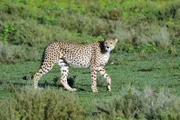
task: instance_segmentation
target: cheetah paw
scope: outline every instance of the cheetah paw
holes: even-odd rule
[[[34,90],[38,90],[39,91],[44,89],[41,87],[37,87],[35,88],[34,89]]]
[[[97,89],[96,91],[93,91],[93,93],[98,93]]]
[[[74,92],[78,91],[76,90],[78,89],[73,88],[69,91]]]

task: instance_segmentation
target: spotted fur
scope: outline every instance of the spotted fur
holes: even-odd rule
[[[106,80],[107,82],[107,90],[111,92],[111,79],[107,73],[106,72],[104,68],[108,61],[110,56],[110,52],[115,46],[118,40],[119,39],[111,39],[111,38],[104,41],[99,41],[92,43],[84,45],[75,44],[63,42],[57,42],[53,43],[48,46],[47,47],[44,52],[44,55],[41,66],[39,70],[34,76],[34,87],[37,88],[38,86],[38,82],[41,76],[45,74],[53,68],[54,64],[56,64],[60,66],[61,76],[60,81],[65,88],[70,91],[76,91],[76,89],[72,88],[68,85],[67,78],[69,71],[69,65],[79,68],[85,68],[90,67],[91,71],[92,84],[91,87],[93,92],[98,92],[97,89],[97,85],[96,81],[97,77],[96,75],[98,71]]]

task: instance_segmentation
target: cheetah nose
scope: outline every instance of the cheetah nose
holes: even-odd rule
[[[107,48],[109,49],[108,45]]]

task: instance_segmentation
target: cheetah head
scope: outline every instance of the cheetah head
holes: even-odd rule
[[[109,52],[114,49],[115,46],[118,41],[117,37],[116,39],[112,39],[110,38],[104,41],[104,46],[106,51]]]

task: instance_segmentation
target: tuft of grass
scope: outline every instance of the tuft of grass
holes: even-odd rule
[[[51,89],[35,90],[31,88],[26,87],[24,88],[15,89],[14,87],[12,91],[13,95],[7,100],[1,100],[0,106],[5,109],[2,110],[1,108],[0,113],[0,119],[7,120],[22,119],[26,120],[53,119],[59,120],[72,119],[72,120],[79,119],[84,119],[85,117],[85,113],[81,106],[81,105],[78,101],[77,97],[70,93],[59,90]]]
[[[179,109],[180,104],[180,97],[177,96],[170,93],[171,92],[167,89],[162,89],[158,92],[155,91],[150,87],[145,88],[144,91],[140,91],[134,88],[134,87],[129,86],[121,90],[120,94],[112,97],[104,102],[98,103],[96,105],[99,112],[98,116],[102,119],[151,119],[162,119],[171,120],[180,119],[180,112],[179,114],[180,108]]]
[[[29,47],[22,45],[14,45],[7,43],[5,44],[0,41],[0,61],[7,64],[25,61],[30,60],[39,60],[41,55],[40,54],[37,49],[36,47]]]
[[[0,61],[6,63],[12,63],[16,62],[20,59],[25,59],[23,60],[27,59],[27,54],[25,52],[26,48],[25,47],[20,45],[18,46],[14,45],[4,44],[0,41]]]
[[[104,77],[98,74],[97,77],[97,85],[98,87],[102,87],[106,86],[106,80],[103,78]]]

